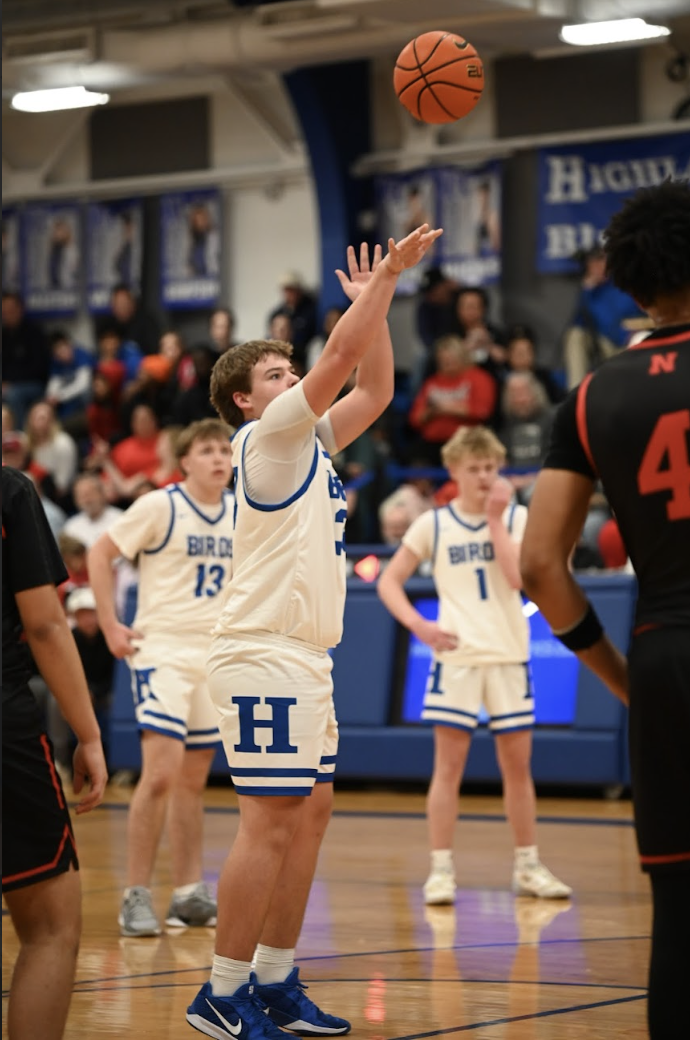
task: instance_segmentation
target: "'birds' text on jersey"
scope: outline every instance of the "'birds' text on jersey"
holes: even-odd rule
[[[458,648],[437,655],[443,662],[473,666],[503,663],[525,663],[529,655],[529,628],[523,612],[521,593],[510,585],[497,559],[486,518],[461,512],[452,504],[426,513],[414,522],[403,537],[403,544],[422,560],[432,559],[434,580],[439,598],[438,622],[441,628],[458,636]],[[508,506],[503,515],[503,521],[515,542],[520,543],[528,511],[522,506]]]
[[[176,484],[141,496],[114,524],[107,532],[125,557],[138,560],[139,579],[136,617],[133,626],[144,635],[169,631],[172,640],[179,634],[194,632],[209,634],[220,610],[219,595],[231,577],[233,544],[233,495],[226,491],[220,504],[211,506],[195,502],[184,487]]]

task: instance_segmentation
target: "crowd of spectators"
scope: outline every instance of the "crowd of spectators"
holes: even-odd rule
[[[96,320],[92,344],[76,344],[64,328],[45,329],[28,316],[17,293],[3,293],[2,461],[29,475],[36,487],[70,575],[59,591],[73,627],[98,714],[107,712],[114,662],[99,631],[86,568],[86,551],[132,501],[149,491],[180,479],[175,448],[179,432],[192,421],[216,416],[209,397],[210,374],[218,356],[236,345],[232,310],[220,306],[209,315],[206,340],[188,345],[176,330],[162,331],[125,286],[112,291],[109,313]],[[349,543],[398,545],[409,525],[425,510],[451,501],[458,492],[441,467],[440,448],[461,425],[483,423],[492,427],[506,446],[508,473],[520,501],[528,504],[533,483],[545,455],[554,408],[578,378],[627,342],[637,311],[635,303],[609,287],[598,250],[583,259],[583,278],[571,325],[565,332],[562,370],[553,371],[538,364],[538,346],[531,330],[524,325],[502,328],[489,317],[489,298],[482,287],[461,286],[436,267],[425,272],[415,308],[419,360],[410,373],[398,373],[398,390],[387,414],[333,460],[347,489]],[[286,272],[278,284],[282,298],[256,334],[294,343],[294,366],[301,375],[314,364],[343,309],[328,309],[319,328],[317,302],[297,272]],[[574,558],[575,566],[623,568],[627,563],[615,522],[602,495],[596,492]],[[59,768],[68,770],[72,738],[50,696],[37,679],[37,696],[43,696]],[[136,570],[129,562],[119,561],[116,582],[118,606],[122,615],[129,586],[136,583]]]

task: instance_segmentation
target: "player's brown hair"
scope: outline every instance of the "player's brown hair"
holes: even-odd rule
[[[248,394],[252,389],[253,370],[258,362],[271,355],[275,355],[288,359],[292,356],[293,348],[291,344],[277,340],[252,340],[238,346],[231,348],[221,355],[215,364],[211,375],[210,390],[211,401],[223,420],[230,425],[236,427],[242,424],[245,420],[244,414],[234,401],[233,395],[238,392]]]
[[[197,441],[217,440],[227,441],[231,438],[233,431],[228,425],[219,419],[208,418],[196,421],[181,430],[177,436],[174,447],[176,457],[178,461],[188,454],[193,444]]]
[[[441,455],[444,466],[448,467],[453,464],[460,462],[467,455],[495,458],[500,466],[506,459],[506,449],[496,435],[487,427],[479,425],[471,427],[461,427],[444,445],[441,450]]]

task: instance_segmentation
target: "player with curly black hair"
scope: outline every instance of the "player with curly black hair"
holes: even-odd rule
[[[651,1040],[671,1040],[690,1035],[690,1006],[685,995],[690,957],[690,583],[690,185],[669,181],[633,195],[611,221],[604,238],[609,274],[618,287],[632,294],[653,320],[655,329],[645,340],[603,364],[568,396],[556,416],[549,454],[535,487],[523,543],[521,566],[525,591],[536,602],[558,637],[630,707],[629,734],[635,824],[642,869],[650,873],[654,913],[649,984],[649,1025]],[[568,558],[582,528],[595,479],[601,479],[638,579],[639,591],[633,635],[627,659],[607,638],[596,614],[568,569]]]

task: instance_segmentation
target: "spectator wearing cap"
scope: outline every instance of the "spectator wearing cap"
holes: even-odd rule
[[[276,314],[285,314],[290,318],[292,327],[293,362],[304,371],[306,367],[306,352],[308,344],[317,332],[317,322],[316,303],[312,294],[308,292],[304,285],[302,277],[297,271],[285,271],[281,277],[278,284],[283,296],[282,302],[268,316],[268,327]]]
[[[616,287],[607,277],[605,253],[599,245],[585,253],[582,259],[583,275],[573,318],[564,336],[563,355],[568,389],[572,389],[578,385],[589,371],[627,345],[631,335],[625,324],[627,320],[644,317],[641,310],[631,297]]]

